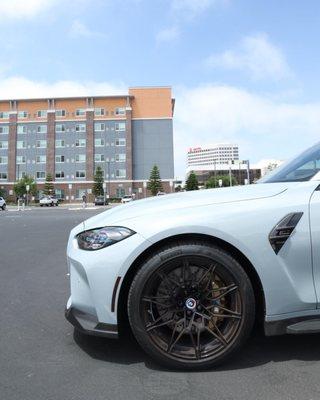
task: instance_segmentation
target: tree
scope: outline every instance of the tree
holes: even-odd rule
[[[159,167],[158,169],[157,165],[154,165],[150,173],[150,177],[147,185],[147,189],[151,192],[153,196],[157,195],[158,192],[163,190],[162,183],[160,175]]]
[[[104,195],[103,183],[104,181],[102,168],[99,166],[98,166],[95,173],[94,177],[94,181],[92,193],[96,196],[100,196]]]
[[[46,176],[46,180],[44,185],[44,189],[43,193],[46,195],[53,195],[54,193],[53,177],[52,176],[49,172]]]
[[[5,189],[0,188],[0,197],[4,197],[3,198],[6,196],[6,192]]]
[[[222,187],[225,187],[230,186],[230,179],[229,175],[218,175],[216,176],[212,176],[207,180],[205,184],[206,188],[215,188],[219,187],[219,180],[223,181],[222,182]],[[238,184],[237,181],[233,175],[232,176],[231,178],[232,182],[232,186],[234,186]]]
[[[29,193],[33,195],[34,197],[37,193],[37,187],[36,182],[35,182],[33,177],[31,176],[26,175],[14,184],[14,190],[15,194],[19,197],[24,195],[27,193],[26,186],[29,185]]]
[[[186,181],[185,189],[188,191],[197,190],[199,189],[199,186],[196,174],[195,175],[194,171],[191,171]]]

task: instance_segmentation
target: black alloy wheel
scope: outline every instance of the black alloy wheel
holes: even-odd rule
[[[128,298],[128,314],[133,333],[143,349],[151,355],[155,360],[169,368],[190,369],[196,370],[212,367],[224,361],[242,345],[250,333],[254,322],[255,304],[254,295],[250,280],[239,263],[227,253],[216,247],[201,243],[193,242],[177,244],[161,250],[144,263],[133,281]]]

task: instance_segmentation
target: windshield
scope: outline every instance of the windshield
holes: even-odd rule
[[[258,181],[258,183],[290,182],[295,182],[308,181],[320,171],[320,142],[305,151],[295,158],[286,163],[285,163]]]

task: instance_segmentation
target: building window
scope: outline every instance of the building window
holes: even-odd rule
[[[65,147],[65,141],[63,140],[56,140],[55,143],[55,147],[57,148],[61,148]]]
[[[17,180],[18,179],[21,179],[27,176],[26,172],[22,171],[19,171],[18,176]]]
[[[94,126],[94,130],[97,131],[104,131],[105,129],[105,124],[103,123],[95,123]]]
[[[60,110],[56,110],[55,113],[56,117],[65,117],[66,113],[67,112],[63,109],[58,109]]]
[[[118,138],[120,139],[116,139],[116,146],[126,146],[126,139],[122,138]]]
[[[95,108],[94,111],[95,116],[104,116],[105,114],[105,109],[103,108]]]
[[[47,141],[45,140],[37,140],[36,143],[36,147],[39,148],[46,148],[47,146]]]
[[[83,170],[79,170],[77,171],[76,172],[76,178],[85,178],[86,176],[86,172]]]
[[[37,113],[37,117],[40,118],[46,118],[47,116],[47,110],[38,110]]]
[[[63,124],[57,124],[55,128],[55,131],[58,132],[65,132],[65,125]]]
[[[56,155],[55,158],[55,162],[58,163],[64,163],[65,159],[65,156],[63,155]]]
[[[17,133],[20,134],[26,134],[27,132],[27,126],[25,125],[18,125],[17,128]]]
[[[45,179],[46,175],[45,171],[37,171],[36,174],[36,178],[39,179]]]
[[[58,197],[56,198],[60,200],[64,199],[64,190],[62,189],[57,189],[59,188],[55,189],[55,196]]]
[[[64,178],[64,172],[62,171],[57,171],[55,174],[55,178],[58,179]]]
[[[18,114],[18,118],[27,118],[28,116],[28,112],[26,111],[19,111]]]
[[[37,132],[40,133],[47,133],[47,125],[39,125],[37,128]]]
[[[75,144],[77,148],[78,147],[85,147],[86,145],[86,139],[77,139]]]
[[[119,169],[117,170],[116,171],[116,177],[119,178],[126,178],[126,170],[124,169]]]
[[[0,119],[9,119],[9,112],[0,112]]]
[[[77,163],[81,163],[86,162],[86,155],[84,154],[78,154],[75,156],[75,160]]]
[[[0,141],[0,149],[8,149],[8,141]]]
[[[77,124],[75,128],[76,132],[85,132],[86,130],[86,124]]]
[[[115,115],[125,115],[125,108],[123,107],[119,107],[115,109]]]
[[[41,156],[36,156],[36,163],[40,164],[41,163],[46,163],[46,156],[44,155],[39,155]]]
[[[115,157],[116,162],[125,162],[126,160],[126,154],[116,154]]]
[[[0,172],[0,180],[7,180],[7,173],[3,172]]]
[[[120,123],[115,123],[115,130],[118,131],[125,131],[126,129],[126,123],[122,122]]]
[[[24,141],[17,141],[17,149],[25,149],[26,147],[26,142]]]
[[[104,162],[105,160],[104,155],[102,154],[95,154],[94,158],[95,160],[95,162]]]
[[[8,162],[8,157],[6,156],[0,156],[0,164],[7,164]]]
[[[123,188],[117,188],[116,191],[116,196],[117,198],[121,198],[125,196],[125,189]]]
[[[8,134],[9,132],[9,127],[7,126],[0,126],[0,134]]]
[[[81,109],[83,108],[79,109],[76,109],[76,116],[84,116],[85,114],[85,109]]]
[[[24,156],[17,156],[16,159],[16,164],[25,164],[26,162],[26,157]]]
[[[105,143],[104,139],[98,138],[96,138],[94,142],[96,148],[97,147],[103,147]]]
[[[81,189],[76,189],[76,199],[83,199],[81,198],[85,195],[87,195],[87,189],[83,189],[79,188]]]

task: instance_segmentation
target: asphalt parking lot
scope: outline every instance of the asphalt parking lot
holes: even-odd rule
[[[246,347],[233,360],[216,370],[198,373],[189,373],[166,371],[154,364],[132,340],[118,341],[84,336],[74,333],[72,326],[64,319],[64,308],[69,292],[65,258],[66,241],[71,228],[83,220],[102,211],[98,210],[72,210],[52,208],[20,212],[0,212],[0,398],[4,400],[52,400],[87,399],[92,400],[127,399],[175,399],[179,397],[185,399],[254,400],[259,399],[278,400],[282,399],[313,400],[320,398],[320,335],[295,337],[289,336],[271,338],[255,333]]]

